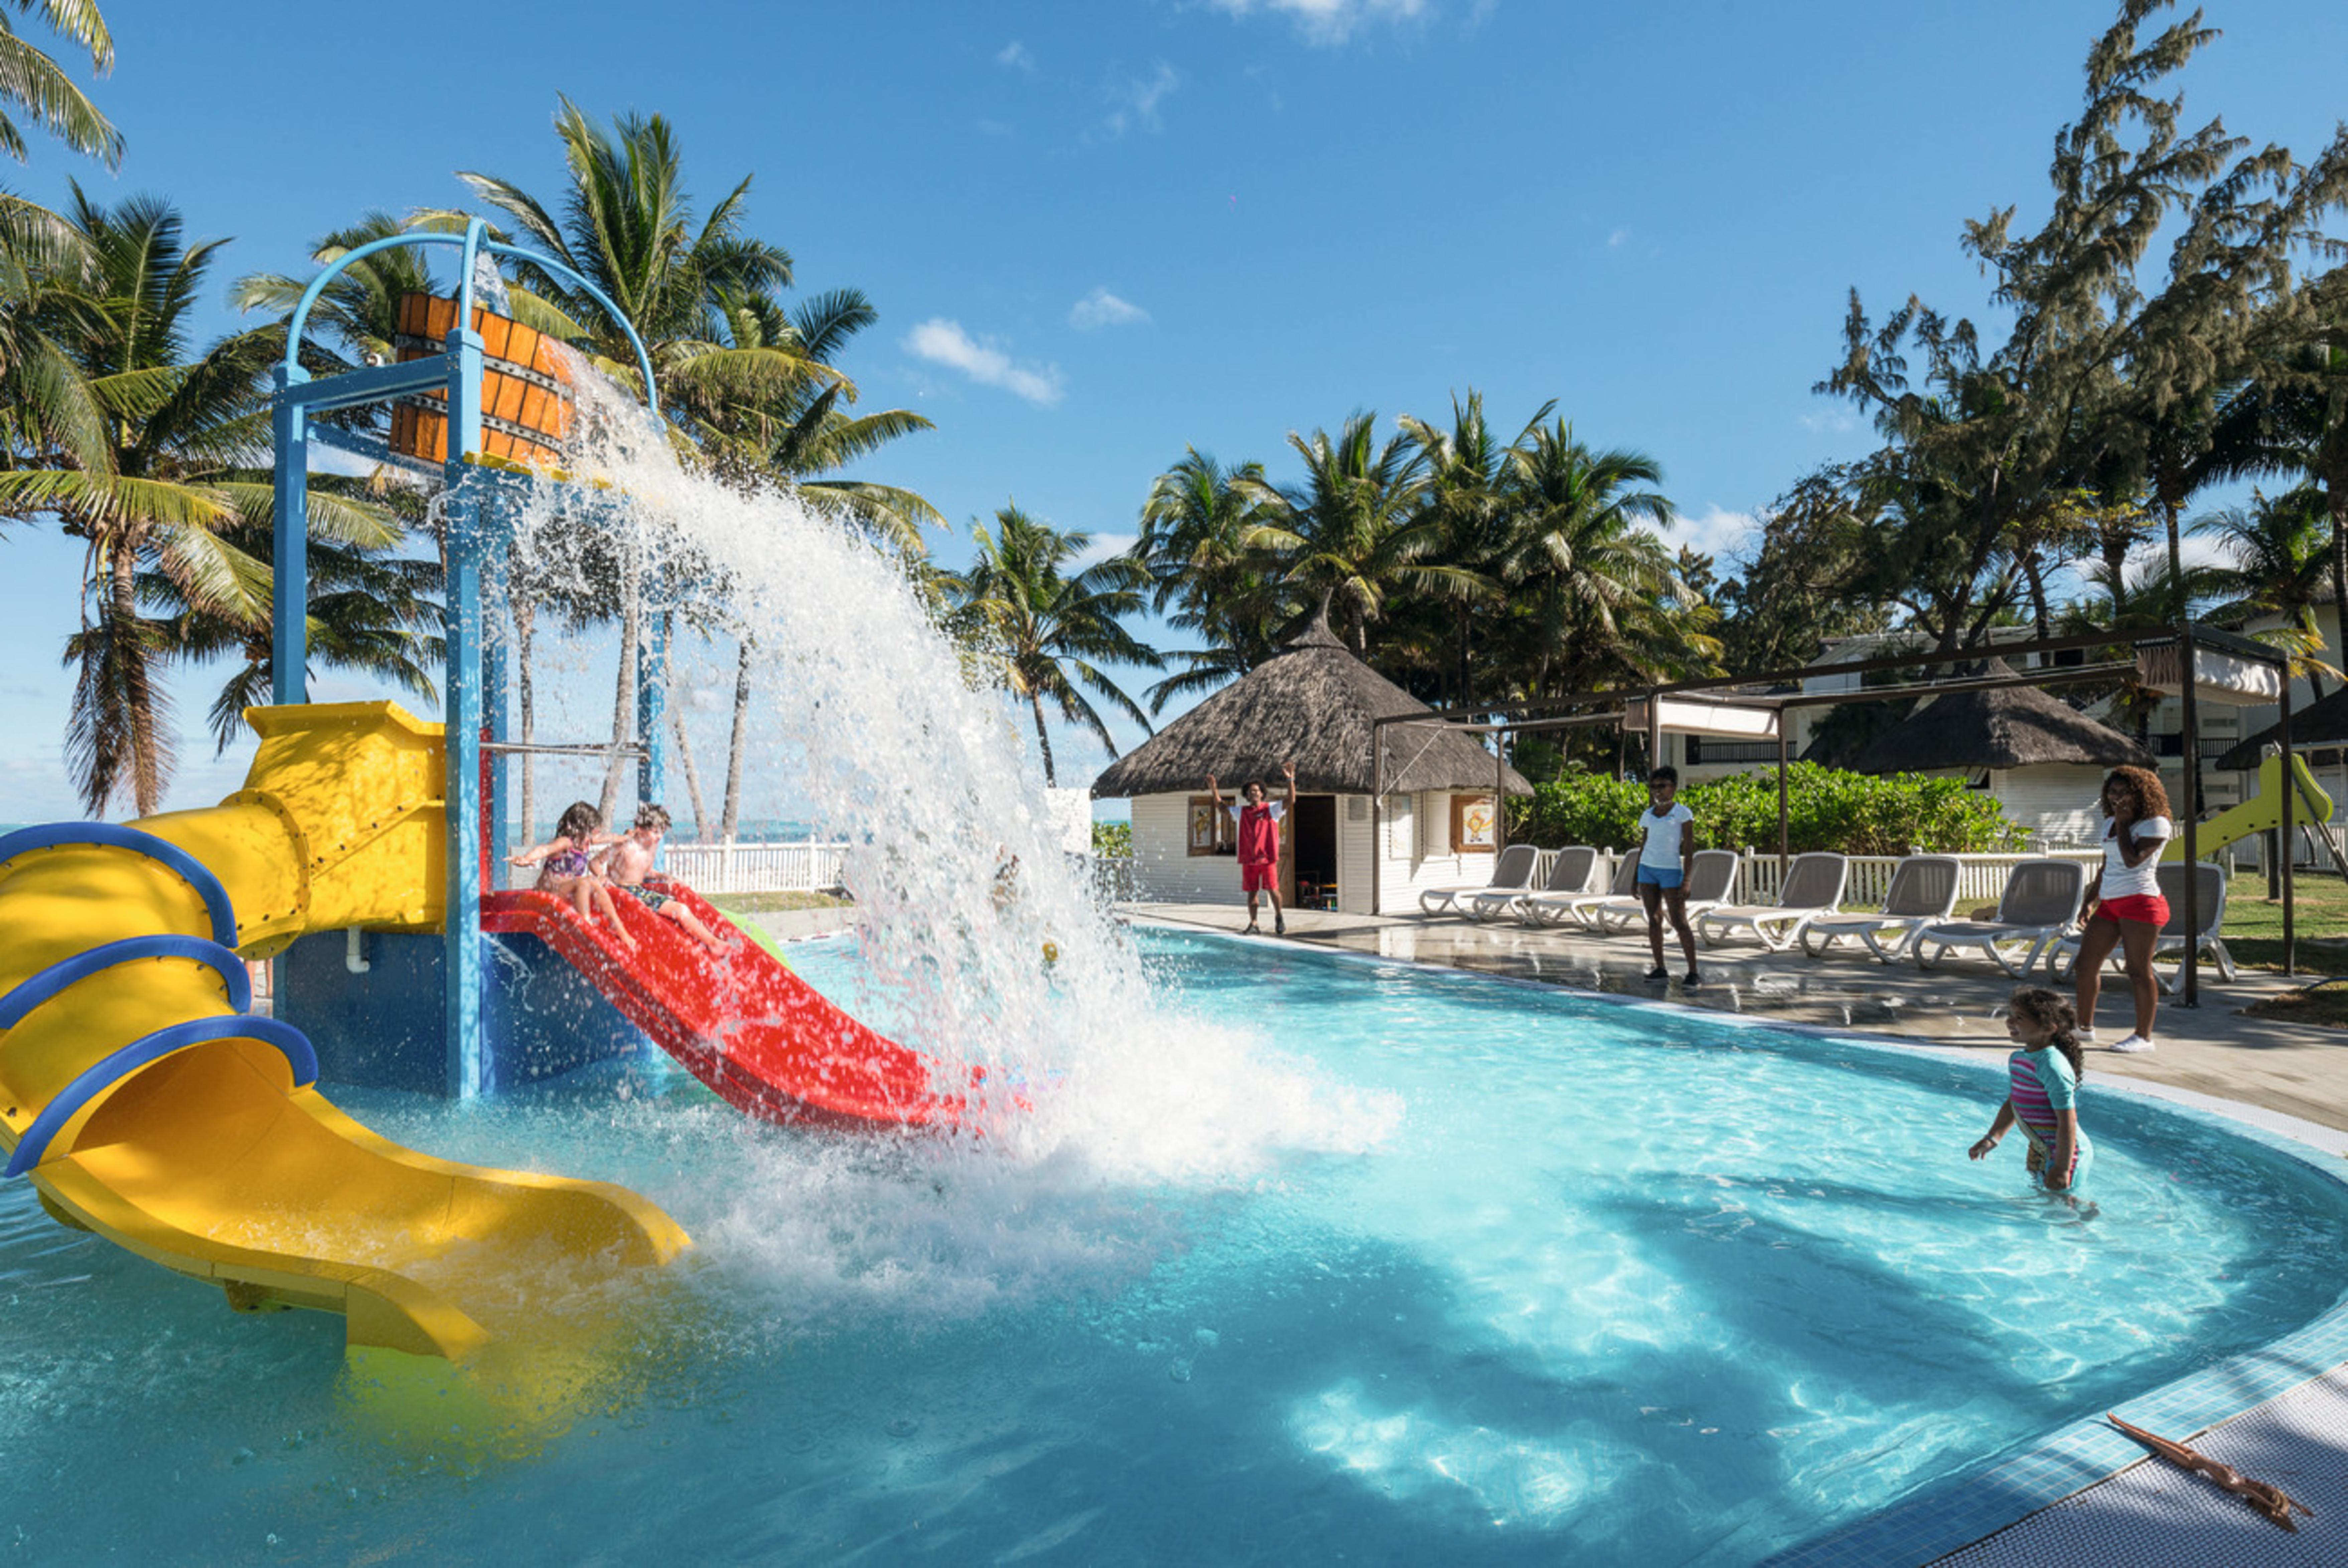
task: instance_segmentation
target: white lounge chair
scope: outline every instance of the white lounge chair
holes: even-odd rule
[[[2220,936],[2229,883],[2222,866],[2202,861],[2190,868],[2197,879],[2200,934],[2197,947],[2213,959],[2223,980],[2230,983],[2237,977],[2234,964]],[[2153,955],[2156,961],[2165,953],[2181,955],[2187,943],[2184,895],[2188,867],[2182,861],[2163,863],[2157,867],[2157,881],[2169,909],[2169,918],[2156,939]],[[2048,959],[2050,973],[2058,979],[2066,978],[2076,965],[2082,934],[2072,934],[2060,940]],[[2176,974],[2161,974],[2157,968],[2154,972],[2164,993],[2175,991]],[[2112,965],[2124,968],[2124,954],[2116,946],[2108,961]]]
[[[1626,852],[1617,862],[1610,885],[1602,890],[1529,893],[1519,898],[1516,907],[1518,918],[1536,926],[1571,924],[1588,928],[1587,912],[1613,899],[1632,896],[1634,888],[1638,857],[1634,851]]]
[[[1929,925],[1921,930],[1912,949],[1920,967],[1930,968],[1954,949],[1979,948],[2006,974],[2023,979],[2077,919],[2084,899],[2088,866],[2078,860],[2040,859],[2018,862],[2010,873],[1993,920],[1947,921]],[[2017,952],[2024,954],[2017,965],[2013,954]]]
[[[1848,878],[1849,857],[1838,852],[1807,852],[1793,858],[1777,898],[1772,904],[1717,905],[1692,917],[1694,929],[1707,946],[1717,945],[1735,928],[1750,929],[1768,951],[1785,951],[1795,945],[1811,921],[1838,911]]]
[[[1684,911],[1691,922],[1702,913],[1724,903],[1735,882],[1740,858],[1735,851],[1715,850],[1696,851],[1687,867],[1683,885],[1685,892]],[[1607,899],[1584,916],[1585,924],[1602,934],[1627,929],[1633,920],[1645,921],[1645,903],[1635,891],[1626,900]]]
[[[1896,868],[1879,913],[1822,915],[1810,921],[1800,933],[1800,944],[1807,956],[1821,956],[1838,941],[1857,940],[1884,964],[1907,956],[1923,929],[1951,920],[1961,886],[1962,864],[1955,856],[1919,855],[1903,858]]]
[[[1505,846],[1496,859],[1489,882],[1423,890],[1419,899],[1422,913],[1433,915],[1452,908],[1465,909],[1457,902],[1476,894],[1492,892],[1521,892],[1529,886],[1537,862],[1538,848],[1528,843]]]
[[[1550,893],[1570,893],[1587,891],[1597,864],[1597,850],[1588,846],[1571,846],[1557,851],[1540,892]],[[1522,890],[1488,890],[1455,900],[1453,906],[1480,922],[1515,913],[1522,900],[1533,894]]]

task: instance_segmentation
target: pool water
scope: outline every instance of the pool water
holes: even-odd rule
[[[338,1318],[231,1315],[217,1294],[46,1221],[25,1183],[0,1191],[2,1544],[31,1562],[878,1562],[1752,1563],[2152,1387],[2263,1344],[2333,1306],[2348,1217],[2341,1188],[2281,1153],[2091,1086],[2082,1117],[2098,1149],[2092,1190],[2077,1206],[2029,1190],[2015,1141],[1980,1165],[1964,1157],[1998,1105],[2000,1080],[1962,1064],[1476,979],[1159,932],[1138,935],[1178,1026],[1144,1030],[1037,1082],[1035,1127],[973,1146],[750,1127],[656,1057],[471,1106],[351,1090],[336,1099],[391,1136],[437,1153],[620,1181],[665,1205],[697,1239],[686,1261],[632,1284],[602,1340],[567,1365],[517,1376],[499,1403],[343,1355]],[[826,991],[866,1007],[852,943],[789,950]]]

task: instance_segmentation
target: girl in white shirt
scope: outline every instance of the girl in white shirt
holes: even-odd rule
[[[2123,766],[2111,771],[2104,784],[2101,800],[2109,819],[2103,841],[2104,867],[2090,894],[2090,910],[2082,936],[2075,977],[2078,1037],[2091,1040],[2103,965],[2116,946],[2122,951],[2135,1004],[2135,1031],[2110,1048],[2125,1053],[2153,1051],[2153,1030],[2158,988],[2151,963],[2156,939],[2170,915],[2156,872],[2165,844],[2173,834],[2169,803],[2157,775],[2148,769]]]
[[[1643,837],[1634,884],[1645,909],[1653,965],[1646,977],[1652,981],[1669,979],[1663,960],[1663,929],[1665,913],[1678,935],[1686,959],[1685,985],[1693,988],[1700,984],[1695,939],[1685,912],[1684,872],[1694,848],[1693,817],[1688,808],[1676,800],[1678,775],[1669,765],[1653,769],[1649,780],[1651,809],[1637,819]]]

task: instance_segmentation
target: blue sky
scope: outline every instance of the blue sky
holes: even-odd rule
[[[1128,537],[1149,480],[1189,446],[1292,473],[1284,438],[1364,409],[1439,418],[1470,387],[1510,430],[1551,397],[1586,439],[1653,453],[1686,520],[1674,537],[1733,555],[1753,513],[1808,467],[1868,449],[1846,408],[1808,392],[1833,360],[1848,289],[1882,307],[1914,291],[1947,311],[1979,314],[1984,284],[1955,247],[1962,222],[2008,202],[2036,217],[2053,136],[2079,103],[2079,61],[2113,9],[2105,0],[1910,6],[1847,1],[1605,6],[1556,0],[1097,0],[1086,4],[550,5],[361,6],[110,0],[119,64],[94,90],[129,139],[118,176],[40,140],[12,189],[57,201],[71,175],[105,195],[168,194],[201,236],[229,236],[215,327],[233,326],[224,286],[238,273],[300,270],[314,237],[367,211],[460,203],[457,168],[484,170],[551,194],[560,170],[549,121],[560,92],[599,117],[633,108],[673,119],[705,200],[753,173],[752,226],[795,254],[800,292],[860,286],[882,314],[845,360],[869,407],[910,406],[937,422],[865,471],[922,490],[956,522],[937,553],[959,562],[971,520],[1011,500],[1059,526]],[[2227,32],[2186,74],[2187,118],[2313,153],[2347,110],[2348,8],[2327,0],[2216,0],[2208,19]],[[77,814],[58,766],[78,551],[37,526],[0,531],[1,820]],[[242,778],[196,732],[214,683],[195,673],[178,684],[187,745],[173,806],[209,802]]]

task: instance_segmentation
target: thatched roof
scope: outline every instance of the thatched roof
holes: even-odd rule
[[[1982,769],[2006,769],[2048,764],[2157,767],[2157,758],[2134,739],[2078,712],[2039,687],[2016,686],[1952,693],[1937,697],[1869,744],[1851,765],[1853,770],[1873,774]],[[2003,661],[1991,661],[1987,674],[2012,674]]]
[[[1097,799],[1201,790],[1210,771],[1227,791],[1260,779],[1276,792],[1282,788],[1281,765],[1292,760],[1300,791],[1365,795],[1373,792],[1373,719],[1432,711],[1364,664],[1331,632],[1323,616],[1257,668],[1169,724],[1104,771],[1091,788]],[[1390,791],[1492,789],[1497,759],[1472,735],[1453,726],[1389,726],[1385,732],[1385,786]],[[1509,794],[1530,794],[1529,783],[1511,768],[1504,775]]]
[[[2291,734],[2294,752],[2329,751],[2348,742],[2348,687],[2333,692],[2291,715]],[[2264,747],[2280,744],[2280,719],[2275,725],[2247,738],[2217,758],[2215,766],[2222,769],[2250,769],[2260,766]]]

